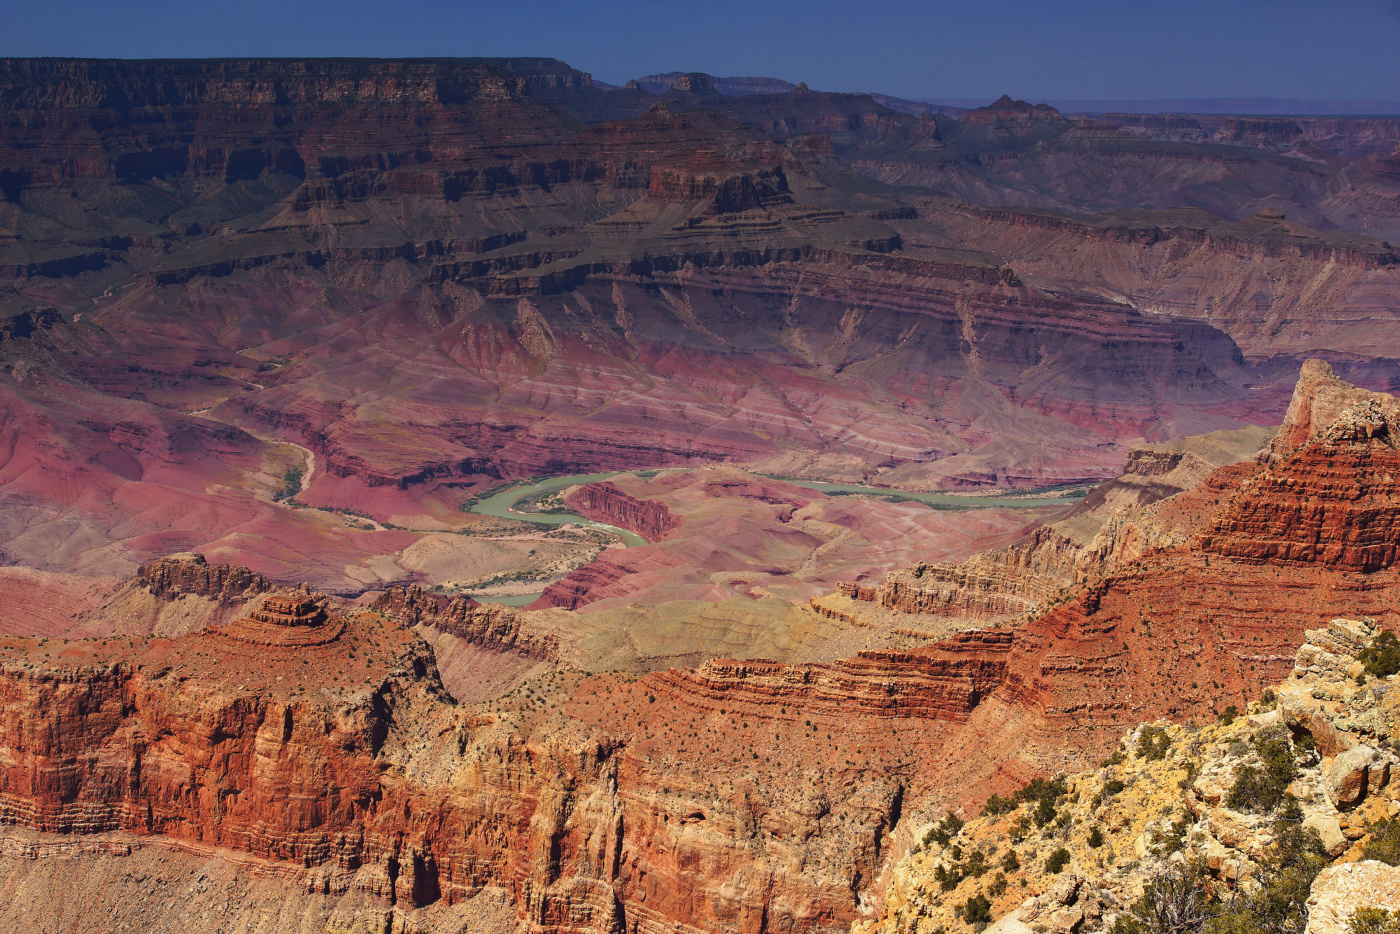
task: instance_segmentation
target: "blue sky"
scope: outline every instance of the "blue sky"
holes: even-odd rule
[[[55,55],[118,57],[286,56],[338,55],[403,56],[540,55],[558,57],[613,84],[656,71],[691,70],[723,75],[773,75],[827,90],[874,90],[912,98],[995,97],[1004,91],[1035,99],[1121,99],[1255,96],[1400,100],[1400,0],[1213,0],[1038,2],[1031,0],[933,0],[686,2],[623,0],[616,2],[377,0],[248,0],[0,0],[0,56]]]

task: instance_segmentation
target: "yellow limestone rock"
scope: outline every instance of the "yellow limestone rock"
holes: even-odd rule
[[[1400,869],[1374,860],[1337,865],[1323,870],[1314,881],[1308,901],[1309,921],[1305,934],[1350,934],[1350,917],[1358,908],[1375,907],[1390,910],[1400,909]]]

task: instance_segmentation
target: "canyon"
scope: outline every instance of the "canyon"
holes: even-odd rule
[[[1097,761],[1131,725],[1161,717],[1200,722],[1286,675],[1303,632],[1346,607],[1393,627],[1394,552],[1377,546],[1397,511],[1395,398],[1352,388],[1316,361],[1307,365],[1284,426],[1256,459],[1217,467],[1201,460],[1195,484],[1129,510],[1169,531],[1133,558],[1126,551],[1021,623],[925,634],[909,647],[826,652],[862,625],[825,620],[826,634],[787,661],[717,655],[692,668],[600,659],[585,615],[559,609],[528,612],[396,587],[368,606],[274,584],[261,577],[189,554],[162,559],[127,585],[157,605],[198,601],[213,624],[172,636],[112,633],[100,639],[7,638],[2,689],[7,710],[1,797],[6,822],[63,853],[62,839],[82,839],[92,860],[140,853],[154,843],[322,895],[316,910],[365,923],[428,931],[499,896],[529,931],[836,930],[873,915],[894,854],[904,854],[929,820],[1039,777]],[[1142,455],[1120,486],[1143,491],[1144,463],[1173,459]],[[1259,523],[1261,510],[1310,519]],[[506,670],[517,678],[489,685],[482,678]],[[986,754],[960,754],[972,742]]]
[[[1400,135],[1392,117],[1075,116],[1009,97],[968,110],[766,79],[662,72],[613,88],[556,59],[0,60],[0,802],[0,917],[47,916],[63,932],[159,924],[212,930],[616,934],[901,930],[901,904],[952,923],[926,889],[928,828],[1042,779],[1089,769],[1146,721],[1195,731],[1282,681],[1334,618],[1394,632],[1400,463]],[[558,490],[524,508],[574,514],[550,529],[521,511],[473,508],[549,477]],[[503,584],[528,607],[491,603]]]
[[[1278,421],[1303,356],[1326,355],[1345,377],[1374,389],[1394,389],[1395,254],[1383,226],[1326,212],[1331,172],[1382,179],[1380,144],[1336,143],[1335,166],[1242,145],[1155,140],[1110,127],[1082,144],[1083,130],[1050,108],[1005,101],[955,117],[899,112],[867,96],[774,87],[732,95],[704,76],[676,76],[664,92],[602,86],[557,60],[95,62],[7,60],[0,71],[6,105],[0,125],[0,303],[12,323],[1,346],[6,440],[0,532],[12,564],[115,578],[183,549],[347,595],[410,581],[433,585],[466,575],[423,570],[414,550],[441,549],[436,533],[473,530],[460,505],[477,491],[530,476],[727,463],[773,473],[917,490],[1026,488],[1109,480],[1134,444]],[[1135,204],[1065,200],[1035,181],[1069,150],[1102,161],[1137,194]],[[1183,162],[1247,179],[1203,200],[1174,166]],[[938,178],[903,173],[911,148],[937,154]],[[1305,204],[1255,198],[1254,183],[1317,194]],[[289,470],[305,480],[291,510],[276,499]],[[1014,171],[1029,179],[1011,202],[991,190]],[[1387,204],[1380,193],[1346,203],[1369,217]],[[1340,139],[1385,138],[1381,119]],[[976,163],[1002,174],[952,184]]]

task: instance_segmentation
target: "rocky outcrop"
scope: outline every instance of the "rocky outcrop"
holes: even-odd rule
[[[653,677],[654,683],[674,702],[716,708],[722,706],[765,717],[775,716],[772,707],[796,706],[806,713],[830,716],[846,715],[876,718],[908,718],[964,722],[977,703],[1001,680],[1012,639],[1011,631],[967,630],[932,648],[909,653],[864,652],[834,665],[786,665],[762,659],[715,659],[694,670],[676,669]]]
[[[1235,499],[1197,540],[1200,550],[1243,560],[1287,564],[1323,563],[1329,566],[1368,572],[1389,568],[1396,560],[1396,540],[1400,533],[1400,493],[1393,476],[1400,467],[1400,402],[1391,396],[1356,389],[1335,378],[1326,364],[1312,361],[1305,370],[1284,424],[1269,453],[1271,464],[1262,474],[1245,481]]]
[[[210,565],[202,554],[190,552],[171,555],[143,566],[138,571],[136,580],[158,598],[171,599],[187,594],[212,598],[226,606],[274,589],[275,585],[264,577],[242,566],[222,564]]]
[[[1355,658],[1331,654],[1340,640],[1360,651],[1375,637],[1376,629],[1365,621],[1334,619],[1326,629],[1309,632],[1289,679],[1238,715],[1233,712],[1204,727],[1162,722],[1141,725],[1123,737],[1115,753],[1097,768],[1071,775],[960,825],[926,824],[921,839],[891,873],[879,921],[855,925],[858,934],[975,930],[974,922],[996,919],[987,929],[1002,934],[1110,931],[1147,886],[1195,864],[1202,869],[1200,898],[1213,891],[1214,909],[1273,880],[1268,861],[1285,832],[1244,788],[1264,767],[1261,756],[1285,757],[1305,834],[1315,831],[1328,859],[1343,861],[1317,874],[1308,904],[1309,931],[1342,932],[1358,907],[1394,908],[1396,869],[1378,862],[1352,862],[1395,808],[1378,793],[1390,785],[1374,765],[1394,759],[1394,753],[1361,744],[1335,758],[1322,750],[1319,724],[1383,745],[1400,727],[1390,676],[1363,684],[1347,673]],[[1368,780],[1349,783],[1360,790],[1354,802],[1341,803],[1332,795],[1339,776],[1364,775],[1363,758],[1377,778],[1367,797]],[[1320,717],[1304,724],[1290,713],[1290,702],[1314,694]],[[984,900],[980,918],[966,910],[979,899]],[[1364,814],[1347,812],[1364,802]]]
[[[1339,426],[1333,442],[1364,441],[1379,437],[1393,448],[1397,443],[1389,430],[1400,416],[1400,403],[1392,396],[1359,388],[1339,378],[1330,364],[1323,360],[1311,359],[1304,362],[1284,420],[1267,450],[1266,459],[1271,462],[1282,461],[1306,445],[1323,438],[1349,409],[1355,409],[1344,426]]]
[[[426,626],[476,645],[499,651],[507,651],[543,661],[559,661],[559,641],[557,632],[543,630],[519,610],[500,604],[483,604],[463,595],[451,598],[429,593],[414,585],[406,586],[394,585],[378,597],[372,605],[373,609],[411,626]]]
[[[709,82],[709,87],[718,93],[730,95],[787,93],[796,90],[797,86],[782,79],[767,77],[722,77],[703,75]],[[663,93],[673,88],[680,90],[689,90],[694,88],[692,81],[697,76],[693,73],[669,72],[643,76],[634,80],[641,89],[653,94]],[[689,87],[681,87],[684,79]]]
[[[999,566],[1000,562],[977,556],[960,565],[920,565],[910,569],[891,572],[879,585],[863,586],[853,583],[843,584],[839,591],[856,599],[874,602],[902,613],[940,615],[980,620],[1000,620],[1026,613],[1042,602],[1067,581],[1051,579],[1047,581],[1036,576]]]
[[[1352,917],[1361,908],[1375,908],[1390,912],[1400,910],[1400,868],[1374,860],[1364,860],[1359,862],[1328,867],[1314,881],[1307,904],[1309,917],[1305,934],[1349,934],[1352,930]]]
[[[61,317],[56,309],[49,308],[27,309],[0,320],[0,342],[26,338],[43,329],[51,328],[58,323]]]
[[[81,177],[136,182],[190,172],[232,182],[255,179],[265,171],[298,178],[320,162],[322,141],[347,134],[330,132],[324,113],[356,114],[373,107],[400,120],[358,122],[340,170],[355,167],[381,145],[401,155],[424,143],[440,152],[486,133],[507,131],[537,137],[540,129],[558,127],[559,117],[529,96],[529,80],[485,60],[416,62],[234,60],[169,62],[6,59],[0,62],[0,83],[7,106],[6,138],[24,143],[25,158],[7,167],[23,176],[23,187],[48,187]],[[82,125],[84,120],[109,121],[109,133],[64,136],[63,127]],[[402,133],[411,109],[434,117],[417,125],[428,128],[412,141]],[[470,114],[476,129],[464,138],[448,114]],[[236,107],[251,115],[242,127],[222,118]],[[23,114],[47,113],[47,121],[25,124]]]
[[[1026,128],[1038,124],[1066,124],[1066,120],[1055,108],[1047,104],[1031,104],[1022,100],[1014,100],[1004,93],[998,100],[986,106],[969,110],[962,114],[959,122],[966,127]]]
[[[358,873],[357,885],[392,903],[423,904],[439,895],[444,887],[429,878],[434,859],[420,848],[391,841],[371,826],[383,792],[371,762],[390,734],[388,720],[410,697],[431,692],[431,660],[398,635],[377,649],[365,649],[366,630],[356,626],[355,642],[374,657],[371,682],[351,703],[328,702],[292,688],[294,682],[334,682],[340,676],[301,667],[310,659],[339,670],[345,647],[242,645],[203,634],[161,645],[140,646],[141,663],[120,658],[48,667],[20,663],[10,654],[2,673],[8,725],[0,739],[12,757],[0,780],[0,806],[5,822],[47,832],[82,833],[122,830],[206,846],[230,847],[263,859],[323,867],[322,884],[345,890]],[[42,727],[49,717],[83,726],[50,733]],[[150,666],[152,649],[163,664]],[[223,680],[236,672],[239,686]]]
[[[268,597],[245,617],[240,617],[227,625],[209,630],[210,635],[230,639],[247,644],[272,647],[291,647],[324,645],[339,638],[344,631],[345,625],[343,619],[328,614],[324,606],[310,595],[303,592],[286,597]]]
[[[585,517],[631,531],[652,542],[660,540],[677,527],[680,521],[665,504],[657,500],[642,500],[627,494],[611,482],[604,481],[584,485],[566,495],[565,501]]]
[[[566,576],[546,586],[538,599],[529,605],[532,610],[555,608],[574,610],[598,599],[600,592],[626,578],[632,571],[625,558],[605,553],[588,564],[569,572]]]
[[[1245,118],[1230,115],[1186,114],[1115,114],[1096,115],[1097,119],[1157,140],[1172,142],[1200,143],[1215,138],[1232,145],[1240,145],[1278,152],[1293,152],[1308,146],[1315,147],[1310,154],[1316,156],[1320,151],[1351,159],[1390,152],[1400,140],[1400,120],[1390,116]]]

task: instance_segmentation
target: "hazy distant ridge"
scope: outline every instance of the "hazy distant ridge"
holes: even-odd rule
[[[1127,100],[1072,100],[1050,99],[1045,101],[1065,113],[1164,113],[1231,114],[1324,115],[1400,115],[1400,101],[1299,99],[1264,97],[1239,97],[1235,98],[1202,98]],[[991,98],[927,98],[928,103],[969,109],[990,104]]]

